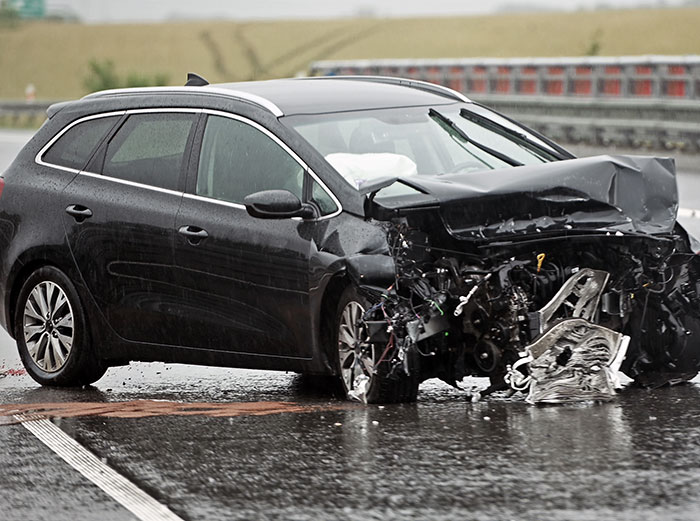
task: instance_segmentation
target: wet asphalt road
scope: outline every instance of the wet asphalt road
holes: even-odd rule
[[[55,425],[181,518],[189,520],[277,519],[292,520],[350,519],[355,520],[631,520],[700,520],[700,380],[681,386],[650,391],[627,387],[612,404],[531,407],[518,398],[497,397],[473,404],[466,400],[465,393],[433,381],[423,384],[417,404],[383,407],[348,404],[323,393],[293,374],[143,363],[111,370],[93,388],[73,390],[42,389],[22,372],[10,340],[3,334],[0,345],[0,387],[0,404],[85,402],[75,417],[52,419]],[[0,520],[132,520],[137,518],[57,456],[22,425],[0,425]],[[266,415],[116,417],[123,401],[158,400],[191,403],[244,404],[252,410],[270,402],[293,402],[303,407]],[[700,209],[700,167],[680,175],[681,206]],[[0,132],[0,171],[4,168],[26,134]],[[111,416],[87,416],[87,403],[114,406]],[[463,386],[485,388],[486,382],[470,378]]]

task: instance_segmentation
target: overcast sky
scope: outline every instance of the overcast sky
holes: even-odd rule
[[[567,9],[593,8],[602,4],[612,7],[631,7],[642,4],[650,5],[663,4],[671,6],[682,4],[683,0],[386,0],[147,0],[46,0],[50,11],[73,11],[81,20],[91,23],[114,22],[143,22],[162,21],[175,18],[206,18],[241,20],[262,19],[317,18],[344,17],[362,15],[386,17],[468,14],[484,14],[510,6],[514,9],[536,6],[547,8],[562,8],[563,3]]]

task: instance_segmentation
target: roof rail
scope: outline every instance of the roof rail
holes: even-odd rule
[[[86,95],[81,99],[91,99],[109,96],[114,96],[136,94],[165,93],[169,92],[178,93],[202,94],[217,95],[247,101],[267,110],[276,117],[280,117],[284,115],[283,111],[275,104],[271,101],[260,96],[246,92],[233,89],[223,88],[219,88],[207,85],[208,86],[186,87],[172,86],[127,88],[103,90]]]
[[[314,76],[313,79],[334,79],[364,81],[403,86],[420,90],[458,101],[463,102],[471,102],[471,100],[459,92],[444,86],[419,80],[380,76],[362,75],[350,75],[346,76]]]

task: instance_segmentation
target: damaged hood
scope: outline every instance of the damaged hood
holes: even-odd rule
[[[402,182],[424,193],[419,196],[381,199],[375,203],[388,210],[395,210],[439,205],[441,215],[448,232],[459,238],[491,238],[505,235],[553,232],[560,230],[598,230],[628,233],[660,234],[672,232],[676,219],[678,199],[674,160],[668,158],[608,155],[553,162],[541,165],[430,177],[416,176],[401,178]]]

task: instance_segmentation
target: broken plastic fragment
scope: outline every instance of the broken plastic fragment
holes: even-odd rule
[[[367,405],[367,393],[370,381],[369,376],[362,374],[356,377],[353,383],[353,389],[349,390],[347,394],[349,398],[363,403]]]

